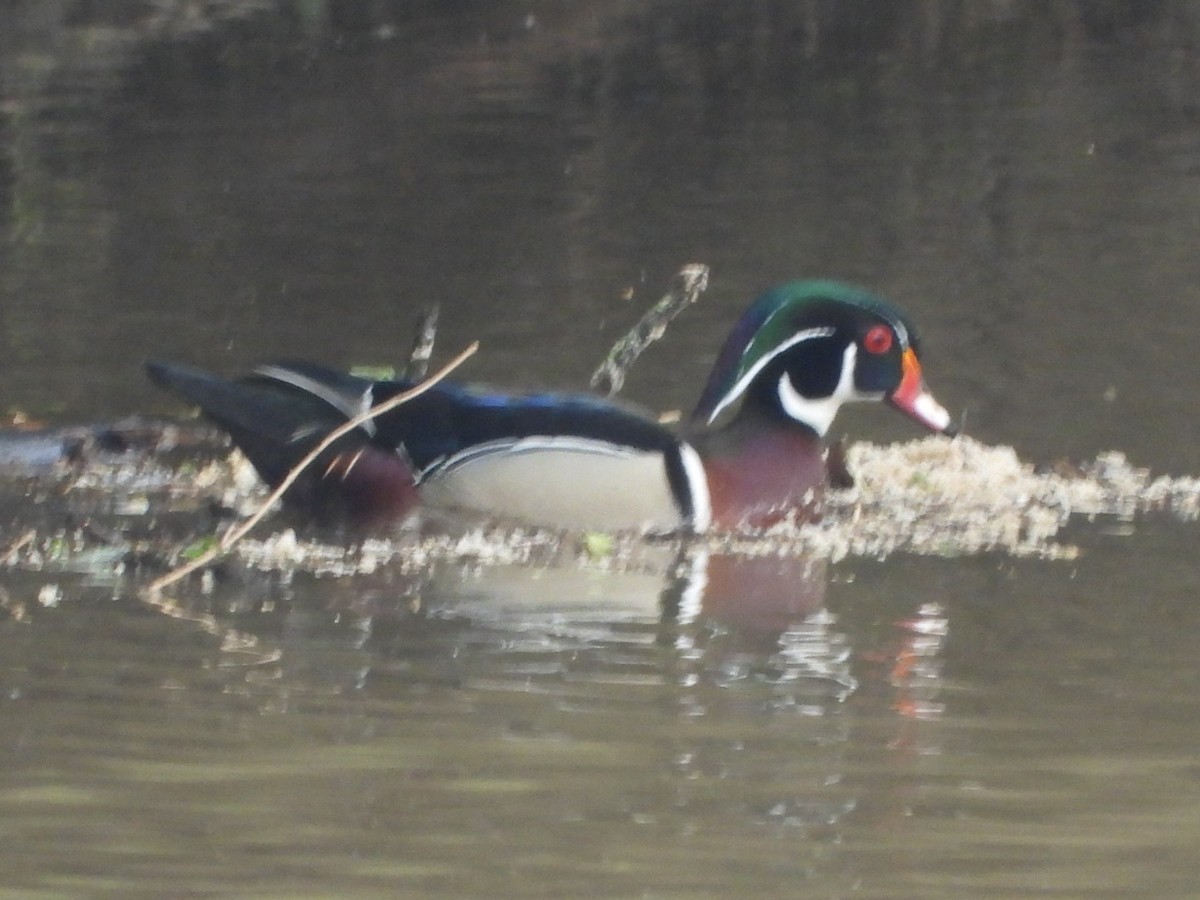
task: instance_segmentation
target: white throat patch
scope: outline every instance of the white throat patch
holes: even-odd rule
[[[849,401],[878,399],[878,394],[863,394],[854,387],[854,375],[857,356],[857,344],[849,343],[845,350],[838,384],[831,395],[823,398],[807,398],[797,391],[786,371],[781,377],[777,389],[782,408],[792,419],[812,427],[821,437],[826,434],[842,404]]]
[[[763,356],[739,379],[714,407],[708,418],[709,425],[716,420],[720,412],[740,397],[754,378],[760,373],[762,369],[780,354],[804,341],[832,336],[836,330],[831,327],[815,327],[798,332],[770,353]]]

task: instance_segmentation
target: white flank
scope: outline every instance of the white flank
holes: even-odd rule
[[[517,439],[498,440],[474,446],[421,473],[420,488],[424,500],[434,506],[463,509],[535,525],[576,530],[624,531],[637,530],[671,531],[681,525],[678,503],[670,487],[661,452],[643,451],[603,441],[571,436],[535,436]],[[708,509],[707,485],[700,496]]]

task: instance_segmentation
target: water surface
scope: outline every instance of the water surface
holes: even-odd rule
[[[376,4],[377,19],[252,17],[211,31],[144,21],[137,9],[60,15],[55,4],[12,7],[0,43],[0,362],[5,406],[61,424],[181,410],[142,379],[140,361],[161,355],[228,371],[284,354],[343,365],[403,360],[420,309],[441,302],[443,354],[480,339],[472,379],[574,388],[683,262],[709,263],[713,287],[635,368],[625,393],[657,410],[693,403],[730,320],[756,292],[786,277],[830,275],[863,283],[902,304],[922,327],[928,377],[971,434],[1043,463],[1117,449],[1156,471],[1198,473],[1195,347],[1200,340],[1196,20],[1189,4],[932,4],[654,3]],[[1084,552],[1073,562],[981,557],[769,561],[657,559],[620,573],[569,560],[551,569],[444,564],[415,576],[388,569],[343,580],[231,570],[208,596],[191,586],[168,611],[136,599],[142,576],[5,568],[0,577],[2,883],[21,896],[792,896],[1194,896],[1198,831],[1196,525],[1146,516],[1134,522],[1078,522],[1071,536]],[[3,542],[67,514],[19,481],[4,490]],[[838,420],[852,438],[912,439],[911,424],[876,408]],[[135,531],[147,523],[110,508],[105,524]]]

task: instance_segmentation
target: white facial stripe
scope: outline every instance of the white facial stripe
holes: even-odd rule
[[[798,332],[770,353],[765,355],[754,364],[717,403],[708,419],[708,424],[712,423],[723,409],[740,397],[750,383],[761,371],[768,364],[781,353],[804,341],[834,335],[835,328],[825,326]]]
[[[783,409],[793,419],[811,427],[821,436],[825,436],[843,402],[858,400],[877,399],[879,394],[864,394],[855,389],[854,374],[857,355],[857,344],[851,343],[846,347],[838,383],[831,396],[820,398],[806,398],[796,389],[786,371],[779,380],[778,395]]]
[[[712,517],[711,498],[703,464],[697,452],[690,444],[680,443],[680,458],[690,493],[692,508],[692,527],[697,532],[705,532],[710,525]]]

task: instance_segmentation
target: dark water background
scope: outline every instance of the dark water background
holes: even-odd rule
[[[757,291],[792,276],[833,276],[863,283],[902,304],[922,327],[928,378],[974,436],[1042,462],[1118,449],[1159,472],[1200,473],[1200,371],[1200,16],[1190,2],[718,2],[505,2],[214,5],[215,24],[188,4],[0,2],[0,405],[61,423],[179,409],[142,379],[141,361],[161,355],[228,371],[283,354],[348,365],[402,360],[419,309],[441,302],[443,353],[480,339],[472,379],[575,388],[683,262],[711,265],[711,290],[636,367],[625,394],[659,409],[690,405],[732,317]],[[245,576],[173,615],[139,603],[130,579],[4,570],[0,635],[0,883],[17,896],[542,896],[1185,897],[1200,894],[1200,690],[1195,525],[1156,519],[1077,525],[1080,560],[857,558],[806,573],[781,562],[764,580],[785,592],[769,629],[728,612],[757,601],[755,573],[710,571],[699,615],[686,585],[663,573],[444,567],[416,585],[392,572],[343,581]],[[853,437],[910,439],[911,425],[876,408],[838,420]],[[18,503],[3,513],[5,542],[29,512]]]

